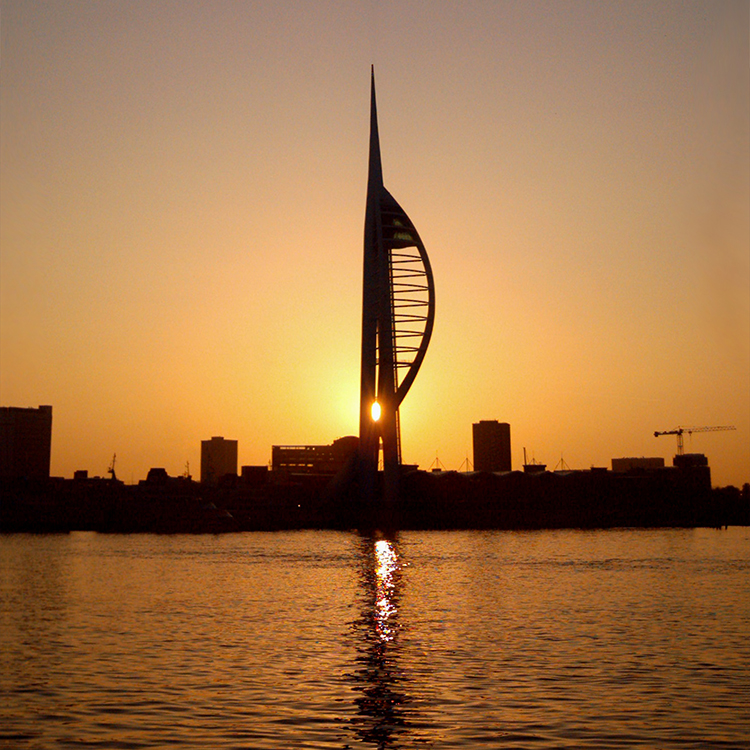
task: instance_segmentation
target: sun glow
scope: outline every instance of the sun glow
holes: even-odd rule
[[[381,409],[380,405],[377,401],[372,403],[371,411],[372,419],[377,422],[380,418],[381,414]]]

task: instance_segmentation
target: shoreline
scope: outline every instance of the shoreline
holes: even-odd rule
[[[67,480],[63,479],[6,481],[0,484],[0,532],[60,533],[77,530],[110,533],[212,533],[306,529],[457,530],[478,529],[506,530],[749,526],[750,522],[750,488],[711,488],[700,473],[673,471],[620,473],[589,471],[494,474],[416,471],[403,475],[399,497],[394,503],[363,503],[356,482],[343,483],[334,477],[321,475],[287,475],[280,480],[249,483],[234,477],[216,486],[206,486],[181,477],[130,485],[107,479]]]

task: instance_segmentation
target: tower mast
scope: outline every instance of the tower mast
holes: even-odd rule
[[[430,264],[423,244],[411,220],[384,186],[380,150],[373,68],[371,75],[371,95],[368,185],[365,216],[364,247],[359,460],[360,488],[367,502],[374,500],[377,494],[376,489],[378,457],[381,446],[383,453],[383,500],[387,505],[397,498],[401,459],[400,430],[398,408],[415,377],[426,352],[434,323],[434,285]],[[399,380],[399,368],[406,374]]]

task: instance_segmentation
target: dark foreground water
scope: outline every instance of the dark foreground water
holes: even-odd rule
[[[52,536],[14,535],[0,537],[0,748],[632,748],[750,748],[750,528],[725,530],[669,530],[403,533],[392,541],[334,532],[254,533],[219,536],[111,536],[86,533]]]

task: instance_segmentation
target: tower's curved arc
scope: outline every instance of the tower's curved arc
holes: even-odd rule
[[[395,404],[396,408],[400,405],[413,382],[423,362],[431,337],[434,324],[435,302],[434,280],[428,255],[418,232],[406,213],[388,191],[383,187],[383,195],[380,202],[382,235],[389,254],[390,284],[394,342],[393,346],[395,357],[394,366],[397,370]],[[399,368],[408,368],[402,378],[398,377]]]

